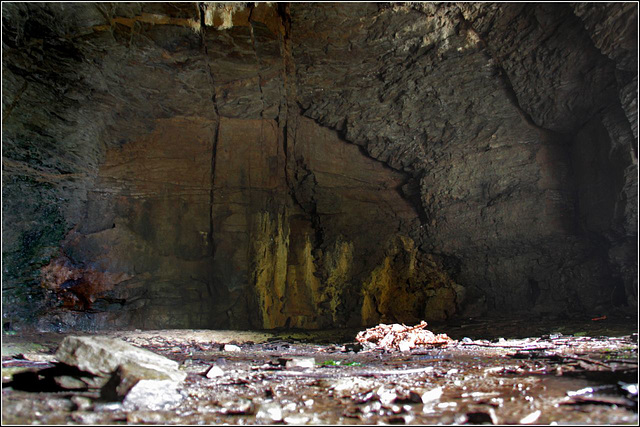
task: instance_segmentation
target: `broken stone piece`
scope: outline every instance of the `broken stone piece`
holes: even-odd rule
[[[426,392],[422,394],[421,399],[424,404],[429,403],[434,401],[439,400],[443,393],[443,388],[441,387],[437,387],[433,389]]]
[[[279,404],[273,403],[266,403],[261,405],[256,415],[256,419],[269,422],[280,422],[283,418],[282,409]]]
[[[308,423],[310,419],[310,417],[306,415],[302,414],[293,414],[284,418],[284,422],[287,424],[296,425],[303,425]]]
[[[398,345],[398,349],[402,352],[406,352],[411,350],[411,343],[410,343],[406,341],[401,341]]]
[[[71,401],[75,406],[75,410],[80,411],[86,411],[90,410],[93,404],[92,400],[86,397],[82,396],[73,396],[71,397]]]
[[[213,366],[206,372],[205,376],[210,379],[222,376],[224,375],[224,370],[217,366]]]
[[[144,349],[139,348],[120,340],[103,337],[87,337],[69,336],[64,339],[56,353],[56,358],[62,363],[76,367],[80,370],[104,377],[110,376],[121,366],[127,366],[126,370],[133,373],[138,367],[141,374],[144,370],[144,375],[161,376],[177,382],[184,380],[187,374],[178,370],[179,364],[165,357]],[[150,374],[154,370],[159,374]]]
[[[233,352],[240,352],[241,350],[242,349],[238,346],[231,344],[225,344],[223,348],[224,351]]]
[[[307,369],[315,367],[315,358],[311,357],[295,357],[286,361],[285,366],[287,369],[302,368]]]
[[[144,409],[153,410],[165,410],[170,409],[181,401],[183,397],[177,389],[178,383],[171,380],[165,380],[161,381],[155,380],[141,380],[133,386],[126,396],[123,402],[124,408],[130,410]]]
[[[341,378],[331,382],[328,387],[333,390],[337,397],[347,397],[357,393],[360,393],[369,391],[375,386],[375,381],[369,379],[357,378]]]
[[[151,369],[132,363],[121,364],[112,375],[108,383],[101,389],[101,397],[106,400],[122,400],[139,381],[146,380],[164,381],[169,380],[173,381],[172,376],[164,372],[159,371],[155,369]]]
[[[33,362],[50,363],[55,363],[56,359],[54,355],[49,354],[31,353],[26,353],[22,355],[24,360],[33,361]]]
[[[229,400],[222,403],[222,408],[221,413],[229,415],[244,415],[253,414],[255,411],[255,407],[252,401],[248,399],[239,399]]]
[[[376,390],[376,394],[378,398],[379,401],[385,406],[390,404],[396,399],[397,395],[397,394],[394,390],[386,388],[383,385]]]
[[[64,375],[62,376],[58,376],[54,378],[55,383],[62,389],[73,390],[86,390],[88,387],[86,383],[80,379],[73,376]]]
[[[542,412],[539,410],[537,410],[522,418],[519,422],[521,424],[532,424],[536,422],[540,416]]]

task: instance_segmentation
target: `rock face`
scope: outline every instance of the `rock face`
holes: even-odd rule
[[[457,314],[478,315],[494,310],[545,313],[599,311],[614,307],[637,308],[637,4],[472,4],[302,4],[129,3],[105,4],[3,3],[3,307],[7,322],[31,322],[41,328],[317,328],[447,319]]]

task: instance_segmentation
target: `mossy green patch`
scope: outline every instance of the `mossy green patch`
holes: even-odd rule
[[[4,321],[16,321],[30,323],[35,320],[37,314],[45,305],[44,291],[40,285],[40,268],[48,263],[58,252],[60,243],[69,229],[60,208],[56,188],[50,183],[37,182],[31,177],[18,177],[7,183],[3,189],[3,207],[5,214],[3,229],[5,233],[9,227],[13,238],[5,242],[3,254],[3,305],[5,317]]]
[[[361,366],[361,362],[346,362],[331,360],[326,360],[328,361],[319,362],[315,363],[320,366]]]

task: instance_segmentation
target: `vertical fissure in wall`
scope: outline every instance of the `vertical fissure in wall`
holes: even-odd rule
[[[214,217],[215,184],[216,170],[217,154],[221,124],[221,118],[218,107],[216,84],[209,60],[209,53],[207,47],[206,32],[207,34],[206,15],[206,5],[203,3],[199,3],[200,21],[200,29],[201,43],[204,60],[211,89],[211,98],[215,122],[211,147],[210,176],[209,215],[209,229],[207,239],[208,247],[208,252],[212,259],[215,257],[216,249],[216,243],[214,237],[215,228]],[[215,295],[214,288],[213,278],[207,279],[207,291],[210,296]]]
[[[262,108],[260,114],[263,119],[264,117],[266,107],[262,85],[262,81],[263,79],[261,71],[261,63],[259,57],[257,48],[257,44],[254,29],[254,24],[252,20],[252,17],[255,6],[251,5],[249,8],[250,10],[248,18],[249,31],[257,69],[258,88],[260,93],[260,97],[262,105]]]
[[[279,135],[282,139],[282,144],[279,144],[283,149],[284,158],[285,178],[286,183],[292,198],[297,203],[294,193],[294,186],[293,182],[295,170],[295,164],[294,153],[296,122],[298,112],[294,109],[295,103],[290,100],[295,98],[295,71],[293,67],[291,44],[289,5],[285,3],[278,3],[276,11],[281,21],[281,30],[278,35],[279,41],[280,53],[282,60],[282,85],[283,95],[280,99],[277,121],[280,130]]]

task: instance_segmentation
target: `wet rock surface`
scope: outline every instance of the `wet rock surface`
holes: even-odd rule
[[[3,297],[7,328],[31,324],[43,330],[142,328],[327,328],[442,320],[500,310],[536,314],[601,311],[604,307],[637,310],[637,5],[629,3],[585,4],[529,3],[312,4],[86,3],[5,3],[3,11]]]
[[[627,321],[609,321],[566,322],[562,333],[550,322],[531,321],[523,327],[514,319],[492,319],[461,324],[456,331],[448,331],[455,340],[447,347],[419,347],[407,352],[374,350],[348,351],[348,345],[356,334],[352,331],[329,331],[315,335],[308,332],[276,334],[178,330],[117,333],[119,337],[179,362],[187,377],[183,383],[147,388],[147,382],[138,383],[123,402],[105,402],[97,392],[28,392],[15,389],[3,379],[2,410],[3,423],[47,423],[111,424],[138,423],[169,424],[274,424],[365,424],[388,423],[417,424],[491,423],[496,424],[536,423],[637,424],[637,335]],[[281,359],[315,358],[314,368],[286,369]],[[43,334],[35,341],[44,345],[40,353],[54,350],[62,337]],[[208,378],[201,374],[213,364],[224,367],[224,375]],[[220,345],[232,342],[242,348],[242,352],[225,352]],[[3,356],[3,371],[18,359],[11,356]],[[10,337],[9,342],[26,342],[27,338]],[[341,334],[351,339],[347,341],[335,340]],[[538,335],[522,335],[536,330]]]

